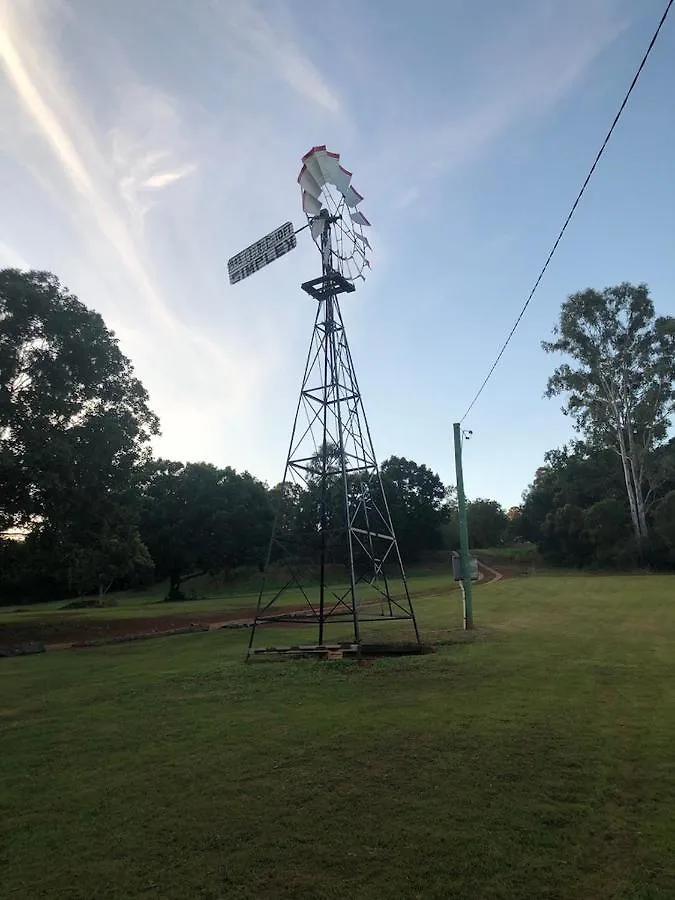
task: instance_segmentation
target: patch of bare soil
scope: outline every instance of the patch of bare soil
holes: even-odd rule
[[[32,642],[40,642],[46,644],[67,644],[118,638],[158,635],[170,633],[196,625],[210,625],[249,618],[253,615],[253,610],[230,610],[221,612],[181,614],[147,617],[96,619],[78,618],[57,618],[41,621],[25,621],[13,623],[0,623],[0,646],[15,646]]]

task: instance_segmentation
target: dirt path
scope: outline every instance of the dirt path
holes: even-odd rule
[[[247,627],[255,614],[255,607],[207,613],[196,611],[177,614],[126,618],[69,618],[64,610],[64,618],[51,617],[42,621],[19,621],[12,623],[0,623],[0,656],[5,650],[33,645],[41,650],[59,650],[132,640],[195,632],[215,631],[224,627]],[[480,559],[479,566],[490,578],[480,578],[483,585],[493,584],[505,577],[512,577],[520,572],[500,566],[500,572]],[[411,591],[412,600],[430,599],[444,596],[448,590],[423,590]],[[306,605],[282,608],[284,613],[302,612],[307,609]]]

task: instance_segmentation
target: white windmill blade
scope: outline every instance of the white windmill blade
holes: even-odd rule
[[[362,227],[368,227],[371,223],[357,207],[364,198],[351,183],[352,173],[340,164],[340,154],[327,150],[326,145],[315,145],[302,158],[302,166],[297,180],[301,187],[302,207],[307,217],[311,235],[316,243],[328,252],[323,264],[333,268],[349,281],[365,280],[364,270],[371,267],[365,254],[372,249],[369,241],[362,232]],[[325,248],[323,240],[324,235],[327,241]]]
[[[352,211],[350,208],[350,216],[353,222],[360,225],[365,226],[370,226],[371,224],[360,210]]]
[[[309,170],[305,164],[303,166],[298,177],[298,182],[303,192],[306,192],[318,200],[320,196],[322,188],[322,184],[320,184]]]
[[[347,191],[343,195],[347,206],[351,208],[355,208],[360,202],[363,198],[363,197],[351,184]]]
[[[347,170],[343,167],[339,165],[335,174],[335,180],[332,182],[340,192],[344,196],[349,188],[351,180],[352,173]]]
[[[302,158],[303,168],[308,171],[320,187],[327,183],[334,185],[346,200],[349,192],[352,174],[340,164],[340,154],[328,151],[324,145],[314,147]],[[361,196],[357,192],[349,194],[353,206],[360,201],[356,198]]]
[[[319,165],[318,156],[321,152],[326,152],[325,144],[311,148],[302,158],[302,165],[311,175],[320,188],[322,188],[326,180]]]
[[[319,199],[306,191],[303,190],[302,195],[302,201],[303,211],[309,216],[318,216],[321,209],[321,203]]]
[[[344,177],[341,173],[341,168],[339,164],[340,155],[323,149],[315,152],[313,158],[320,169],[325,182],[336,186],[342,192],[340,185],[344,182]]]

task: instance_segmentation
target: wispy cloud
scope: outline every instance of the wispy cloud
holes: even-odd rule
[[[150,176],[142,183],[142,187],[150,189],[161,189],[181,179],[195,171],[197,165],[188,163],[179,168],[172,171],[164,171],[158,172]]]
[[[199,441],[198,422],[203,433],[216,415],[224,421],[243,416],[267,369],[263,362],[251,358],[237,330],[218,339],[210,327],[195,324],[193,297],[178,313],[179,291],[174,270],[168,278],[170,286],[156,276],[157,263],[139,223],[152,197],[194,172],[198,161],[189,158],[190,142],[184,135],[175,102],[165,92],[136,83],[115,84],[119,72],[109,72],[109,87],[114,87],[121,104],[112,127],[102,129],[76,87],[78,72],[70,71],[54,40],[70,7],[42,2],[0,0],[0,62],[4,67],[19,122],[30,122],[30,128],[16,127],[14,145],[8,148],[16,163],[39,173],[40,182],[60,201],[62,213],[71,219],[81,236],[72,270],[85,302],[94,302],[123,341],[124,350],[133,358],[171,437],[171,453],[195,456]],[[191,228],[174,212],[170,213],[189,241]],[[74,288],[69,272],[57,267],[58,274]],[[192,275],[192,290],[199,281],[199,273]],[[202,284],[208,292],[213,280],[209,277]],[[185,431],[182,423],[189,421],[193,427]],[[218,271],[221,291],[225,281]]]
[[[149,389],[166,431],[162,453],[248,465],[258,473],[277,472],[287,437],[286,404],[292,404],[313,313],[297,284],[315,274],[316,252],[305,231],[293,254],[232,289],[226,284],[226,258],[285,220],[303,224],[296,178],[300,155],[316,142],[340,151],[364,197],[364,210],[373,221],[373,273],[345,310],[352,339],[373,322],[372,303],[389,266],[399,266],[398,284],[405,285],[402,247],[437,196],[443,204],[462,176],[487,159],[496,161],[503,141],[526,134],[587,77],[596,59],[622,29],[617,0],[521,0],[515,5],[491,0],[491,16],[475,16],[450,52],[438,42],[431,18],[399,0],[390,12],[407,22],[400,45],[414,46],[422,66],[406,65],[389,45],[395,25],[388,10],[351,0],[324,6],[312,17],[300,14],[307,4],[281,0],[211,0],[191,5],[180,0],[118,0],[114,7],[75,0],[0,0],[0,55],[8,78],[0,86],[0,138],[14,171],[28,173],[12,200],[36,221],[34,242],[28,245],[21,233],[3,235],[10,248],[0,246],[0,262],[17,258],[13,247],[41,268],[44,247],[54,250],[49,265],[88,303],[101,310]],[[436,47],[439,66],[424,63],[427,45]],[[430,2],[447,24],[455,15]],[[359,28],[347,34],[345,23],[359,20]],[[336,38],[328,54],[326,34]]]
[[[0,241],[0,268],[7,268],[29,269],[31,267],[27,260],[16,250],[4,242]]]
[[[156,86],[142,85],[133,81],[117,89],[117,106],[114,125],[109,131],[107,138],[119,191],[126,203],[128,211],[138,220],[157,202],[147,192],[155,192],[194,173],[198,167],[195,161],[184,158],[194,153],[185,135],[176,101]]]
[[[617,0],[568,0],[563,4],[530,1],[521,7],[520,16],[511,15],[492,33],[486,32],[481,42],[477,42],[470,56],[470,73],[460,91],[450,80],[443,96],[439,96],[435,85],[430,85],[426,103],[414,106],[415,97],[404,88],[400,89],[400,108],[407,103],[415,110],[416,128],[400,128],[392,124],[383,152],[376,155],[371,168],[374,180],[379,172],[390,172],[409,181],[411,186],[393,193],[395,207],[408,200],[425,185],[436,184],[439,178],[450,177],[482,162],[505,138],[531,128],[547,116],[563,98],[579,87],[600,55],[626,28],[626,19]]]
[[[329,82],[318,66],[302,47],[288,16],[274,15],[267,9],[265,15],[252,0],[225,0],[218,5],[223,25],[222,34],[230,52],[244,65],[258,77],[264,72],[267,77],[282,82],[300,97],[317,105],[333,115],[344,113],[343,105],[337,91]]]
[[[441,125],[436,132],[432,162],[439,170],[450,170],[477,158],[476,154],[487,148],[509,130],[544,116],[572,90],[577,87],[601,53],[616,39],[626,26],[616,4],[603,1],[591,5],[585,0],[569,0],[564,4],[535,4],[525,18],[513,22],[507,31],[486,45],[476,56],[476,66],[483,74],[474,87],[472,109]]]
[[[63,175],[84,201],[103,236],[116,250],[120,261],[153,311],[165,325],[175,325],[151,281],[122,218],[106,194],[104,163],[97,151],[85,119],[80,115],[67,90],[44,35],[42,24],[36,13],[36,8],[29,3],[25,4],[21,14],[17,15],[17,7],[6,0],[0,2],[0,54],[9,82],[13,87],[26,115],[32,120],[37,132],[51,149]]]

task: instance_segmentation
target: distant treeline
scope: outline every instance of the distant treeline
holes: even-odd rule
[[[169,580],[169,597],[182,597],[184,581],[196,574],[263,566],[281,486],[269,487],[248,473],[204,463],[184,463],[152,458],[148,442],[160,430],[146,392],[100,315],[86,308],[49,273],[0,270],[0,603],[53,599]],[[549,394],[566,393],[567,408],[586,440],[549,452],[520,506],[506,512],[496,501],[479,499],[469,504],[470,541],[475,548],[522,541],[533,541],[548,562],[569,566],[626,567],[645,564],[666,568],[675,565],[675,442],[666,440],[673,411],[674,319],[656,318],[646,287],[625,285],[602,292],[587,291],[564,302],[555,342],[544,349],[565,353],[569,361],[556,370],[549,383]],[[428,553],[458,546],[456,495],[429,467],[395,455],[381,464],[382,480],[404,562],[416,563]],[[317,529],[317,481],[310,480],[305,488],[288,488],[282,528],[302,535]]]

